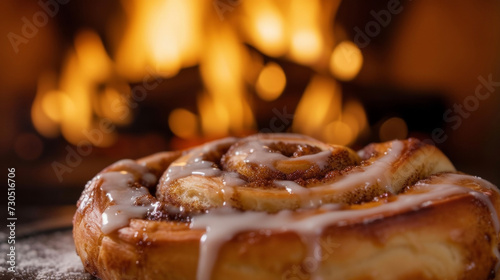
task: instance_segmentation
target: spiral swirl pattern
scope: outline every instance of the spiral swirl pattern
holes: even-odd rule
[[[256,279],[357,279],[380,273],[392,262],[405,258],[418,265],[403,266],[390,272],[386,279],[436,279],[446,275],[454,279],[487,279],[498,271],[498,260],[500,196],[496,187],[479,178],[457,173],[449,160],[436,148],[413,139],[369,145],[356,153],[347,147],[326,144],[306,136],[290,134],[257,135],[244,138],[228,138],[216,141],[182,152],[164,152],[137,161],[127,160],[119,161],[104,170],[88,183],[79,201],[74,221],[74,234],[77,250],[88,271],[104,279],[150,278],[179,279]],[[464,215],[459,219],[452,219],[456,214]]]

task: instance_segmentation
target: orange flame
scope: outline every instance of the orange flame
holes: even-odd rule
[[[324,141],[335,144],[344,145],[348,145],[354,142],[360,134],[365,130],[367,122],[366,115],[362,106],[358,101],[348,101],[342,110],[342,99],[341,90],[338,84],[330,79],[315,75],[306,89],[298,105],[292,127],[293,131],[310,135]]]
[[[117,51],[116,62],[121,75],[133,81],[138,81],[147,74],[147,68],[154,69],[157,74],[164,76],[173,76],[183,67],[198,64],[200,48],[200,41],[202,37],[201,27],[202,11],[206,6],[203,1],[185,0],[155,0],[147,1],[131,0],[122,2],[128,14],[129,21],[122,40]]]
[[[97,146],[108,146],[113,143],[114,133],[102,133],[103,137],[97,140],[86,137],[90,130],[99,129],[98,122],[94,121],[94,116],[98,115],[118,124],[126,124],[130,119],[130,112],[119,112],[110,106],[116,101],[121,103],[129,90],[128,84],[122,83],[106,85],[102,94],[96,90],[98,84],[104,84],[112,78],[113,65],[106,52],[98,35],[89,31],[81,31],[75,39],[75,49],[68,52],[59,81],[52,75],[42,76],[39,82],[37,95],[32,107],[32,120],[39,133],[48,137],[54,137],[61,133],[70,143],[77,144],[84,140],[88,140]]]
[[[136,82],[151,74],[164,77],[173,77],[184,67],[199,65],[204,87],[197,99],[197,113],[176,107],[170,114],[168,124],[174,134],[183,139],[202,137],[218,137],[255,131],[255,121],[248,90],[254,86],[255,92],[262,100],[271,101],[281,97],[287,84],[287,75],[282,67],[245,46],[249,44],[267,56],[287,58],[297,63],[309,66],[315,71],[323,75],[314,77],[305,91],[296,111],[292,129],[327,141],[342,144],[351,144],[367,127],[366,117],[362,105],[354,100],[342,105],[342,93],[338,84],[333,78],[346,81],[353,79],[360,72],[363,62],[362,52],[351,41],[344,41],[336,45],[330,26],[340,1],[325,2],[318,0],[293,0],[289,2],[275,0],[233,1],[224,2],[224,11],[216,10],[220,7],[209,1],[191,0],[121,0],[126,13],[126,21],[113,26],[124,26],[123,36],[111,44],[115,46],[112,60],[108,55],[98,35],[89,31],[80,32],[75,40],[74,50],[69,51],[59,78],[48,74],[40,79],[37,94],[32,109],[32,119],[37,130],[46,137],[53,137],[61,133],[70,142],[75,144],[86,138],[84,131],[98,128],[95,120],[108,119],[114,124],[125,125],[133,119],[128,104],[130,87],[123,81]],[[112,132],[102,142],[93,144],[103,146],[110,145],[115,137]]]
[[[235,32],[226,26],[219,26],[215,29],[209,30],[209,33],[219,35],[207,37],[205,54],[202,58],[200,68],[203,80],[207,88],[207,93],[210,97],[202,97],[199,104],[207,104],[209,99],[214,109],[216,107],[219,123],[214,124],[219,128],[209,129],[205,134],[224,133],[225,136],[229,132],[240,133],[253,128],[255,122],[249,105],[246,99],[247,93],[245,88],[244,73],[244,67],[247,59],[245,55],[243,47],[239,41]],[[212,117],[204,116],[203,112],[207,112],[207,109],[201,110],[204,105],[200,105],[200,111],[202,115],[202,128],[204,129],[213,126],[208,124],[208,120]]]
[[[319,1],[313,1],[293,0],[290,5],[288,18],[291,29],[291,44],[290,55],[293,60],[303,64],[314,64],[319,58],[323,49],[323,37],[320,32],[319,19],[320,4]]]
[[[286,33],[285,24],[282,13],[272,1],[260,0],[256,0],[254,1],[247,1],[243,2],[244,9],[249,18],[247,22],[244,24],[246,32],[249,37],[249,41],[264,53],[273,56],[280,56],[284,54],[287,49],[286,42]]]

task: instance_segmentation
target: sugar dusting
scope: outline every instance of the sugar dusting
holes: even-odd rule
[[[65,230],[23,238],[18,238],[15,245],[16,249],[16,273],[7,272],[8,265],[5,253],[3,259],[0,269],[0,279],[51,279],[85,280],[96,279],[89,274],[85,272],[80,259],[76,253],[71,230]],[[0,252],[7,252],[10,245],[6,243],[7,234],[3,231],[0,235],[1,242],[0,247]]]

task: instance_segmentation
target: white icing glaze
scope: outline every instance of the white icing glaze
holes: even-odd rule
[[[223,185],[229,187],[239,186],[247,184],[247,183],[245,180],[241,179],[238,173],[234,172],[225,172],[223,175]]]
[[[221,175],[222,171],[212,162],[205,159],[206,154],[219,149],[219,147],[232,145],[236,140],[236,138],[225,138],[208,143],[193,149],[188,153],[172,163],[166,171],[166,176],[163,183],[169,184],[178,179],[192,175],[208,176],[212,177]]]
[[[166,172],[167,175],[164,182],[168,184],[178,179],[192,175],[211,176],[218,176],[223,172],[219,168],[215,167],[213,162],[207,161],[196,161],[198,162],[180,163],[175,163],[170,166]]]
[[[274,184],[278,186],[284,187],[289,194],[306,195],[307,195],[311,192],[308,189],[298,184],[293,181],[283,180],[276,180],[275,179]]]
[[[387,191],[392,192],[391,185],[391,166],[400,156],[404,147],[403,141],[393,141],[390,148],[387,151],[384,156],[376,160],[371,164],[364,167],[355,168],[350,172],[342,176],[341,179],[331,184],[311,188],[311,192],[320,192],[326,189],[334,188],[337,191],[347,190],[363,186],[367,188],[377,184],[382,187],[386,188]]]
[[[383,156],[375,160],[372,164],[362,167],[355,168],[350,172],[342,176],[339,180],[329,184],[308,188],[304,188],[292,181],[283,180],[274,182],[276,185],[284,187],[288,193],[297,195],[301,202],[301,207],[306,208],[311,208],[321,206],[322,202],[321,198],[323,193],[330,192],[340,192],[352,190],[356,188],[370,188],[377,184],[386,189],[389,193],[394,193],[391,183],[391,166],[401,155],[404,145],[401,141],[392,141],[391,146]]]
[[[108,207],[102,214],[102,222],[101,231],[105,234],[111,233],[115,230],[128,225],[130,219],[135,218],[143,218],[149,211],[153,211],[157,205],[152,205],[139,206],[134,204],[139,197],[149,194],[149,190],[145,187],[138,187],[132,186],[134,182],[141,180],[148,185],[152,185],[156,180],[156,176],[148,172],[147,168],[130,160],[125,160],[115,163],[110,169],[117,170],[121,169],[127,171],[114,171],[105,173],[98,176],[97,179],[102,181],[100,188],[105,192],[107,197],[113,204]]]
[[[401,194],[395,200],[376,207],[356,210],[337,210],[339,205],[324,205],[318,209],[325,212],[314,215],[304,216],[300,219],[289,210],[281,211],[275,214],[270,214],[263,212],[240,212],[226,208],[212,210],[206,214],[194,217],[190,226],[194,229],[206,229],[205,233],[200,241],[200,254],[197,274],[198,280],[210,279],[213,266],[220,247],[223,243],[231,239],[238,233],[255,230],[271,230],[277,232],[292,231],[298,233],[308,246],[308,257],[314,260],[314,250],[317,245],[316,241],[327,226],[342,225],[347,223],[358,222],[369,223],[382,218],[388,214],[395,214],[407,211],[415,211],[429,206],[441,199],[461,194],[470,194],[490,208],[491,218],[497,232],[499,231],[498,218],[496,211],[490,200],[485,194],[453,184],[458,179],[473,179],[482,185],[487,186],[484,180],[468,176],[444,174],[447,183],[439,184],[430,184],[419,183],[418,186],[427,190],[426,192],[411,194]],[[312,274],[313,279],[320,276]],[[497,247],[494,253],[498,255]]]
[[[312,196],[312,191],[308,188],[302,187],[302,186],[292,181],[284,180],[275,180],[274,183],[276,185],[284,188],[290,195],[294,195],[298,197],[300,202],[300,207],[305,209],[306,208],[316,208],[323,205],[322,197],[316,196]]]
[[[494,206],[486,195],[482,193],[478,192],[470,192],[476,199],[480,200],[483,204],[487,206],[491,214],[492,218],[492,223],[497,233],[500,233],[500,220]],[[487,189],[494,192],[498,192],[498,188],[489,182],[481,178],[477,177],[472,177],[475,179],[474,182]],[[449,174],[447,175],[455,181],[455,182],[459,182],[461,180],[467,180],[471,178],[471,176],[459,174]],[[497,262],[495,267],[495,271],[498,271],[500,268],[500,251],[498,246],[493,246],[493,254],[497,257]]]
[[[276,162],[288,162],[307,161],[313,164],[317,164],[321,169],[326,167],[328,164],[328,159],[332,153],[331,149],[325,150],[315,154],[311,154],[297,157],[288,157],[278,152],[274,152],[269,148],[267,143],[259,141],[252,141],[244,144],[239,147],[235,155],[243,155],[245,163],[250,163],[269,168],[274,169]],[[293,143],[293,141],[285,141],[289,143]]]
[[[223,184],[222,193],[223,191],[224,201],[223,205],[227,204],[234,192],[234,188],[248,184],[235,172],[225,172],[218,168],[215,163],[206,160],[206,155],[224,146],[228,147],[236,142],[236,138],[228,138],[209,143],[194,149],[170,165],[166,172],[162,183],[168,185],[176,180],[193,175],[197,175],[213,177],[221,177]],[[328,160],[331,155],[334,148],[308,137],[304,137],[300,135],[281,135],[285,138],[279,141],[286,143],[301,143],[298,141],[305,141],[310,145],[316,145],[324,150],[318,153],[292,158],[290,158],[278,152],[274,152],[268,147],[268,143],[277,142],[273,139],[268,139],[264,136],[255,137],[255,141],[249,141],[241,144],[235,152],[235,156],[240,157],[246,163],[252,163],[272,169],[277,161],[284,162],[306,161],[323,168],[328,164]],[[284,187],[289,191],[294,190],[294,194],[302,196],[309,192],[306,190],[300,191],[302,187],[298,188],[296,184],[292,181],[281,181],[281,184],[285,184],[289,187]],[[321,204],[321,199],[317,198],[312,199],[308,198],[301,198],[301,206],[306,207],[315,207]]]
[[[481,179],[459,174],[447,174],[445,183],[428,185],[423,183],[417,184],[428,191],[423,193],[399,195],[395,200],[373,208],[354,210],[340,210],[341,206],[337,204],[322,205],[321,199],[311,199],[311,194],[328,189],[343,191],[358,187],[370,187],[376,184],[385,188],[388,192],[392,192],[390,170],[392,165],[400,156],[404,147],[402,141],[394,141],[384,155],[366,166],[353,169],[334,183],[309,189],[303,187],[292,181],[274,181],[276,185],[284,188],[289,194],[301,197],[303,208],[314,207],[319,209],[319,213],[312,215],[301,215],[300,220],[292,211],[284,210],[274,214],[262,212],[239,212],[228,207],[212,210],[206,214],[193,217],[190,227],[194,229],[205,229],[206,231],[200,241],[200,255],[197,274],[199,280],[210,279],[212,268],[221,245],[241,232],[264,229],[278,232],[289,231],[297,232],[307,246],[308,258],[315,260],[314,253],[321,249],[318,241],[325,227],[355,222],[369,223],[382,218],[389,213],[398,213],[406,211],[414,211],[432,205],[437,200],[460,194],[470,194],[487,206],[491,214],[492,225],[498,233],[500,226],[496,210],[486,194],[455,185],[460,180],[473,180],[479,185],[493,191],[497,191],[496,187]],[[127,225],[131,218],[142,218],[150,211],[154,211],[159,205],[136,206],[134,201],[149,192],[145,187],[136,188],[131,185],[139,179],[148,186],[156,183],[156,177],[148,171],[146,167],[129,160],[116,162],[112,169],[117,171],[101,174],[97,179],[102,181],[101,188],[114,204],[108,207],[102,215],[102,231],[106,234]],[[167,171],[166,181],[168,182],[191,175],[214,176],[222,176],[224,198],[226,202],[233,194],[234,188],[246,184],[237,173],[223,172],[212,162],[204,160],[204,155],[219,145],[227,145],[235,142],[234,138],[215,142],[189,152],[189,160],[174,162]],[[293,158],[289,158],[279,153],[273,153],[263,144],[254,140],[238,151],[239,155],[245,155],[245,161],[271,167],[276,160],[307,160],[322,166],[332,152],[327,150],[316,154]],[[500,253],[495,246],[493,253],[500,261]],[[85,198],[80,205],[85,205],[90,198]],[[312,273],[311,278],[317,280],[319,276]],[[169,212],[183,210],[168,208]],[[296,211],[315,211],[308,209]],[[500,266],[497,262],[497,271]]]
[[[377,185],[381,188],[385,188],[389,192],[394,193],[391,183],[392,178],[391,167],[400,156],[405,144],[401,141],[393,141],[387,151],[364,166],[358,166],[341,175],[339,180],[318,186],[312,186],[308,189],[302,188],[292,181],[279,181],[277,185],[283,186],[286,191],[297,199],[300,207],[307,208],[317,207],[323,204],[325,195],[330,195],[328,202],[332,202],[331,195],[349,192],[357,189],[370,188]],[[218,168],[213,162],[207,160],[207,154],[219,150],[223,145],[227,148],[236,142],[233,138],[212,142],[200,148],[196,148],[173,163],[167,170],[162,180],[162,184],[168,185],[178,179],[193,175],[219,177],[223,183],[221,190],[223,194],[223,205],[229,205],[236,188],[247,185],[236,173],[223,171]],[[334,147],[314,142],[316,140],[305,139],[308,144],[314,144],[325,150],[318,153],[294,158],[290,158],[278,152],[272,152],[267,145],[276,141],[270,139],[255,137],[255,141],[248,141],[241,143],[235,151],[234,156],[247,163],[252,163],[273,169],[276,161],[308,161],[321,167],[326,165]],[[293,136],[281,142],[289,143],[298,143]]]
[[[460,181],[470,182],[478,185],[486,189],[496,192],[498,192],[498,188],[489,182],[481,178],[468,175],[450,173],[445,175],[447,179],[449,179],[451,184],[460,185]],[[476,199],[480,201],[486,206],[487,206],[492,216],[492,224],[497,232],[500,232],[500,221],[498,218],[496,210],[494,206],[491,201],[486,194],[466,188],[469,190],[469,194],[473,195]],[[439,185],[434,185],[434,187],[439,187]]]
[[[289,158],[277,152],[272,152],[270,148],[263,143],[259,141],[252,141],[245,144],[239,147],[236,154],[245,156],[244,161],[246,163],[251,163],[269,168],[274,169],[274,163],[277,161],[287,160]]]
[[[311,163],[317,164],[321,170],[322,169],[325,168],[328,164],[328,160],[331,155],[332,155],[332,151],[328,150],[324,151],[322,151],[318,153],[314,154],[306,155],[298,157],[293,158],[289,158],[285,161],[291,162],[298,161],[307,161]]]

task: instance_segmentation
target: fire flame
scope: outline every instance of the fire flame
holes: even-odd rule
[[[263,0],[258,0],[254,1],[247,1],[243,2],[244,7],[243,8],[247,13],[248,17],[247,22],[244,26],[249,42],[255,46],[264,53],[271,56],[281,56],[287,51],[286,36],[285,22],[283,14],[274,2]]]
[[[267,101],[275,100],[282,95],[287,84],[286,71],[277,63],[265,61],[260,53],[270,57],[287,59],[311,68],[318,73],[311,81],[297,106],[292,131],[304,133],[337,144],[351,144],[368,126],[362,104],[356,101],[348,101],[343,106],[341,88],[334,78],[345,81],[354,79],[362,68],[363,56],[359,48],[350,41],[336,42],[331,27],[339,1],[293,0],[287,4],[277,0],[229,1],[222,3],[197,0],[123,0],[122,4],[126,13],[125,22],[112,26],[124,26],[123,36],[115,42],[109,56],[97,34],[91,31],[83,31],[75,38],[74,49],[69,51],[60,76],[46,74],[40,78],[37,94],[32,107],[32,120],[37,130],[46,137],[54,137],[61,133],[69,142],[76,144],[85,139],[85,132],[97,128],[99,120],[105,119],[117,125],[126,125],[133,119],[128,103],[130,96],[128,83],[141,81],[152,74],[166,78],[174,78],[182,68],[198,65],[204,85],[196,100],[197,112],[178,107],[170,113],[168,124],[174,134],[182,139],[209,138],[256,131],[255,113],[250,102],[253,88],[260,99]],[[116,133],[110,133],[102,140],[92,144],[105,147],[113,143]],[[258,51],[250,50],[245,44],[252,46]]]
[[[71,143],[76,145],[85,140],[90,140],[94,146],[108,146],[113,143],[114,133],[105,133],[103,137],[93,141],[84,135],[95,129],[99,129],[99,123],[94,117],[106,118],[117,124],[127,124],[131,119],[130,113],[111,109],[111,104],[127,103],[125,98],[130,90],[129,86],[123,81],[116,81],[112,75],[113,65],[104,48],[98,35],[90,31],[81,31],[75,39],[75,48],[68,53],[63,66],[62,74],[58,80],[53,74],[47,74],[40,78],[37,95],[32,107],[32,119],[36,129],[43,135],[47,137],[55,137],[60,133]],[[104,90],[97,90],[101,85]]]
[[[116,58],[117,68],[120,74],[132,81],[139,81],[148,74],[147,69],[152,69],[157,73],[164,76],[173,76],[183,67],[191,66],[198,63],[200,50],[200,41],[202,37],[202,11],[204,7],[203,1],[169,0],[156,0],[146,1],[134,0],[122,2],[128,17],[127,27],[118,48]]]
[[[348,101],[342,109],[342,97],[338,83],[330,79],[319,76],[315,76],[311,80],[302,97],[297,108],[292,129],[297,132],[303,133],[333,144],[346,145],[352,144],[359,134],[365,130],[367,125],[366,115],[362,106],[358,101]]]

